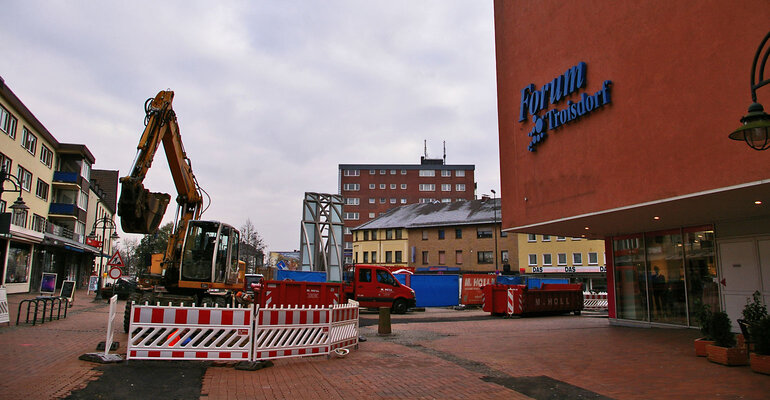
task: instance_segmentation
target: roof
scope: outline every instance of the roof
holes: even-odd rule
[[[481,199],[483,200],[460,201],[448,203],[432,203],[414,204],[393,208],[381,216],[358,226],[353,230],[372,229],[405,228],[434,227],[441,226],[486,224],[500,222],[500,199]]]
[[[444,165],[440,164],[339,164],[338,169],[341,170],[358,169],[362,170],[373,169],[381,169],[426,170],[475,170],[475,165],[471,164]]]
[[[91,183],[102,192],[103,196],[101,196],[108,209],[115,213],[117,201],[118,185],[118,170],[109,170],[91,169]]]

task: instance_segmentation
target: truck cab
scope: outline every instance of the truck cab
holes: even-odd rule
[[[346,282],[345,291],[348,298],[359,302],[361,307],[371,308],[390,307],[392,313],[403,314],[410,308],[416,306],[416,299],[414,290],[400,283],[386,267],[367,265],[355,265],[346,269],[345,278]]]

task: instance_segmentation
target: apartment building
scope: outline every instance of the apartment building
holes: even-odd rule
[[[418,272],[438,272],[442,271],[464,273],[518,271],[517,235],[500,232],[499,199],[484,198],[480,200],[440,203],[413,204],[396,208],[375,219],[353,229],[353,257],[355,263],[407,266]]]
[[[473,200],[475,196],[475,165],[448,165],[444,159],[431,159],[422,156],[419,164],[339,164],[339,194],[345,198],[344,211],[345,228],[344,243],[344,255],[346,263],[353,262],[351,229],[380,216],[392,208],[409,204]]]
[[[524,274],[547,277],[569,278],[572,282],[582,282],[587,290],[606,292],[606,264],[603,240],[591,240],[583,238],[560,236],[529,234],[518,234],[518,243],[520,272]]]
[[[91,272],[94,255],[100,250],[85,243],[89,198],[91,194],[90,175],[95,158],[85,145],[60,143],[22,102],[0,76],[0,165],[11,177],[2,183],[5,191],[0,199],[0,212],[10,216],[10,224],[2,229],[5,233],[0,236],[0,259],[2,270],[2,282],[9,293],[30,292],[39,291],[42,272],[57,273],[57,288],[65,280],[75,280],[78,286]],[[11,209],[10,204],[21,197],[28,209]],[[116,180],[114,193],[118,191]]]

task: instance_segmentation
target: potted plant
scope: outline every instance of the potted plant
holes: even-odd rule
[[[732,324],[726,312],[722,311],[713,313],[711,326],[715,344],[706,346],[709,361],[729,366],[738,365],[744,365],[748,364],[748,357],[745,348],[735,347],[736,343],[735,335],[732,331]]]
[[[751,369],[756,372],[770,375],[770,316],[766,316],[750,327],[750,333],[754,346],[753,352],[751,352]]]
[[[762,296],[759,291],[755,291],[750,299],[747,299],[747,302],[742,312],[743,319],[738,321],[741,326],[741,331],[744,333],[738,337],[738,347],[744,347],[744,340],[751,342],[753,341],[753,336],[750,331],[752,327],[759,323],[759,321],[768,316],[767,308],[762,301]],[[746,349],[750,352],[752,348]]]
[[[701,300],[697,299],[695,301],[695,313],[700,325],[700,329],[702,336],[701,338],[695,339],[694,344],[695,352],[696,356],[703,357],[707,356],[706,346],[710,344],[714,344],[714,341],[711,327],[713,314],[709,305],[703,304]]]

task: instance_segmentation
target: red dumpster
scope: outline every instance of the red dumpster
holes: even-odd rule
[[[340,304],[345,302],[343,287],[341,283],[285,281],[263,281],[261,288],[258,293],[258,304],[263,307],[290,306],[326,306]]]
[[[514,315],[530,314],[534,313],[571,312],[580,313],[583,308],[582,284],[544,284],[542,289],[527,289],[525,285],[510,285],[496,284],[494,285],[487,285],[482,288],[484,296],[484,304],[482,309],[495,315],[503,314]]]
[[[483,299],[483,303],[482,310],[494,314],[492,315],[503,314],[511,314],[508,309],[509,298],[508,293],[508,289],[514,289],[518,292],[523,290],[527,287],[524,285],[515,285],[494,284],[490,285],[486,285],[482,287]]]

